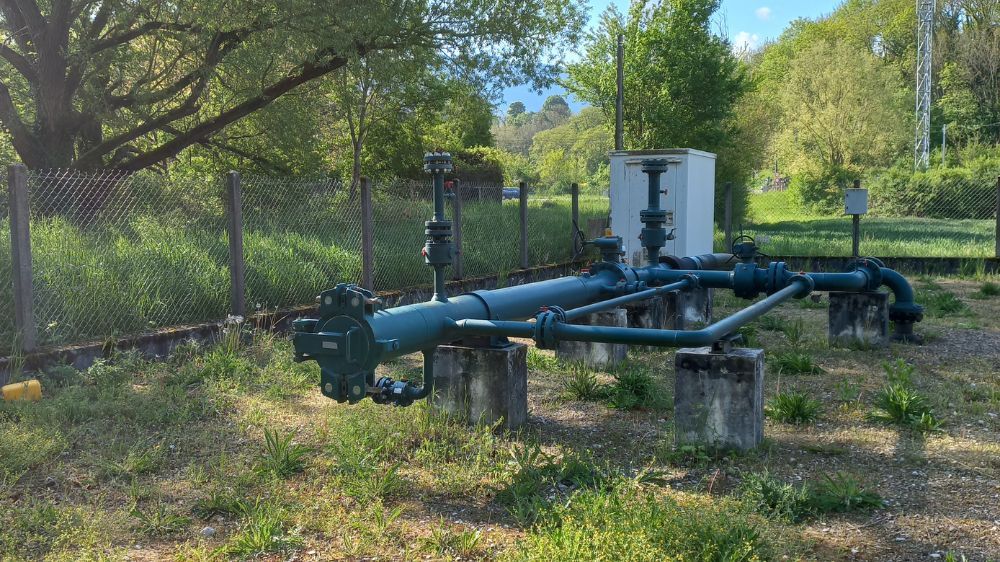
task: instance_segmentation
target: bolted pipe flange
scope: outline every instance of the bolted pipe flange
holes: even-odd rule
[[[681,280],[687,281],[689,283],[685,290],[693,290],[699,288],[700,284],[700,280],[696,274],[689,273],[681,276]]]
[[[752,263],[741,263],[735,264],[733,272],[733,288],[734,294],[738,297],[746,299],[753,299],[757,297],[759,293],[755,281],[756,266]]]
[[[815,288],[815,282],[809,275],[799,273],[801,274],[796,274],[789,278],[788,285],[801,281],[804,286],[802,290],[793,297],[797,299],[801,299],[811,294]]]
[[[430,152],[425,154],[424,159],[424,171],[431,174],[441,174],[449,172],[453,170],[452,158],[449,152]]]
[[[659,174],[667,171],[669,164],[669,160],[660,158],[655,158],[653,159],[645,159],[641,161],[641,171],[648,174],[651,173]]]
[[[555,349],[559,341],[555,338],[555,326],[561,322],[566,322],[565,312],[562,308],[554,306],[552,307],[547,307],[539,312],[536,316],[535,329],[533,338],[538,348],[543,349]]]
[[[862,258],[854,261],[854,271],[862,271],[866,276],[868,281],[866,288],[867,291],[876,291],[881,286],[883,277],[881,270],[884,266],[881,261],[874,258]]]

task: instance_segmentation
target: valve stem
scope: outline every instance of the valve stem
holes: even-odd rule
[[[424,155],[424,170],[432,175],[433,181],[433,192],[434,214],[431,220],[425,221],[426,242],[422,252],[426,263],[434,269],[433,295],[432,300],[443,302],[447,301],[447,291],[445,281],[445,268],[452,264],[454,250],[451,239],[452,233],[452,222],[445,217],[444,174],[453,170],[451,155],[446,152],[431,152]]]
[[[642,161],[642,171],[648,175],[648,208],[640,212],[640,219],[645,225],[641,232],[640,238],[642,246],[646,248],[648,263],[653,266],[658,264],[660,251],[668,239],[672,239],[673,234],[668,238],[664,225],[666,221],[667,212],[660,207],[660,175],[667,170],[669,163],[667,159],[647,159]]]

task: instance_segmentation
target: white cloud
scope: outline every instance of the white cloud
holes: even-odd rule
[[[744,31],[737,32],[737,34],[732,44],[732,50],[736,53],[746,53],[752,51],[758,46],[760,38],[758,34],[754,34]]]
[[[762,21],[766,21],[770,19],[772,14],[772,9],[766,6],[762,6],[755,10],[755,14],[758,19]]]

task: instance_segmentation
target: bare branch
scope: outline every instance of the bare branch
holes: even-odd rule
[[[41,160],[41,147],[38,141],[28,127],[24,124],[10,95],[9,87],[0,80],[0,123],[11,135],[13,145],[24,163],[29,166],[37,166]]]
[[[191,24],[154,21],[152,22],[147,22],[137,27],[111,36],[107,36],[94,42],[90,47],[89,52],[95,54],[107,49],[119,46],[156,31],[195,32],[202,30],[201,26],[195,26]]]
[[[139,170],[175,156],[185,148],[199,142],[220,131],[229,125],[270,104],[283,94],[306,82],[325,75],[345,65],[347,61],[347,57],[337,55],[330,56],[320,63],[306,63],[300,66],[298,72],[287,76],[264,89],[261,93],[219,114],[215,117],[199,124],[167,142],[147,152],[138,155],[120,164],[118,168],[126,170]]]
[[[6,44],[0,43],[0,57],[6,60],[26,79],[32,83],[37,83],[37,73],[34,67],[28,59],[19,53],[10,48]]]

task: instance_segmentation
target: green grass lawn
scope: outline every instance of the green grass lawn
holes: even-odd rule
[[[861,218],[861,234],[860,251],[862,255],[881,257],[992,257],[995,251],[995,220],[957,220],[908,217],[878,217],[866,216]],[[852,222],[849,216],[825,216],[816,214],[796,203],[787,191],[751,195],[748,217],[742,228],[743,233],[754,236],[765,253],[776,255],[826,256],[850,256],[852,247]],[[716,247],[722,249],[722,235],[717,233]],[[741,225],[734,225],[734,234],[739,235]]]

